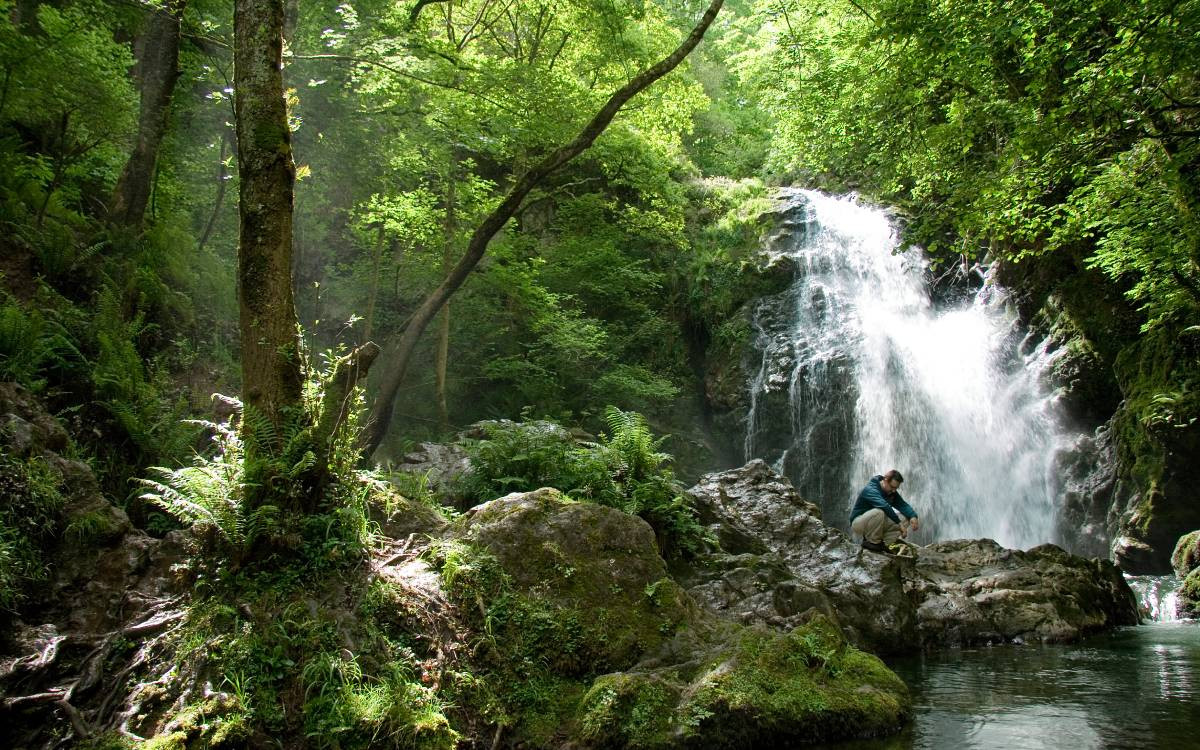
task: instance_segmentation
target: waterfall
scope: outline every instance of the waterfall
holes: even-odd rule
[[[1125,575],[1126,580],[1137,597],[1143,616],[1153,622],[1174,622],[1179,619],[1177,610],[1178,592],[1182,582],[1177,576],[1137,576]]]
[[[871,476],[895,467],[907,478],[901,491],[921,516],[922,528],[913,538],[918,543],[950,538],[989,537],[1009,547],[1027,547],[1054,540],[1055,500],[1061,489],[1054,468],[1055,453],[1071,438],[1059,425],[1054,395],[1042,383],[1054,355],[1026,338],[999,289],[988,278],[976,294],[951,305],[933,305],[926,279],[928,266],[919,250],[899,252],[896,228],[884,211],[814,191],[789,189],[781,192],[781,224],[765,250],[792,260],[796,279],[785,293],[760,300],[751,320],[757,361],[750,362],[749,407],[744,445],[745,458],[762,458],[790,477],[804,496],[821,506],[827,520],[845,528],[853,498]]]

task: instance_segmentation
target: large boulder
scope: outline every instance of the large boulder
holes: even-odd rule
[[[515,714],[513,743],[530,747],[637,747],[654,748],[771,746],[895,732],[906,719],[910,706],[907,688],[878,659],[849,645],[833,623],[813,612],[803,626],[779,630],[731,623],[704,610],[670,577],[650,527],[639,518],[608,507],[570,500],[552,488],[513,494],[475,507],[452,527],[435,561],[451,598],[476,627],[487,629],[491,648],[480,653],[480,670],[507,685],[506,709]]]
[[[570,621],[570,630],[579,630],[576,665],[583,670],[608,671],[629,668],[647,652],[656,648],[689,617],[690,601],[668,575],[665,563],[657,551],[653,529],[641,519],[606,506],[570,501],[557,490],[545,488],[531,492],[514,494],[473,507],[459,523],[455,541],[484,550],[493,555],[516,589],[534,596],[561,621]]]
[[[1178,617],[1200,618],[1200,529],[1184,535],[1177,542],[1171,560],[1174,572],[1183,582],[1178,592],[1176,608]]]
[[[907,583],[919,602],[917,614],[921,643],[928,645],[963,645],[985,642],[1066,642],[1109,627],[1138,624],[1136,601],[1119,569],[1106,559],[1076,557],[1049,543],[1025,551],[1006,549],[990,539],[943,541],[921,548]]]
[[[681,574],[681,581],[698,601],[739,621],[788,628],[818,610],[840,625],[855,644],[882,654],[909,650],[915,645],[930,647],[994,642],[1067,641],[1103,628],[1138,622],[1134,597],[1117,568],[1107,561],[1074,556],[1049,544],[1025,552],[1005,549],[990,540],[967,540],[937,543],[920,549],[916,560],[869,552],[821,521],[816,507],[800,498],[787,480],[756,459],[740,469],[707,475],[690,491],[701,517],[723,548],[702,557]]]
[[[722,547],[680,572],[682,582],[699,602],[744,622],[759,622],[776,627],[795,627],[816,610],[834,619],[858,646],[885,654],[916,638],[916,605],[905,589],[902,572],[912,562],[864,552],[837,530],[823,524],[818,507],[801,499],[788,480],[757,459],[738,469],[706,475],[689,492],[702,522],[713,533]]]

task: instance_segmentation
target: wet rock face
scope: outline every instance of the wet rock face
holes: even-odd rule
[[[1200,456],[1200,423],[1186,427],[1161,430],[1146,438],[1146,445],[1154,445],[1153,449],[1142,447],[1146,451],[1154,450],[1160,454],[1161,469],[1156,480],[1142,488],[1129,481],[1127,491],[1117,493],[1117,499],[1110,511],[1110,524],[1113,529],[1112,557],[1127,572],[1139,574],[1165,574],[1171,571],[1171,555],[1179,536],[1200,526],[1200,503],[1196,502],[1195,482],[1197,461]]]
[[[916,561],[869,552],[820,520],[814,506],[801,500],[789,483],[759,460],[739,469],[705,476],[690,492],[699,506],[701,518],[722,543],[724,551],[705,556],[681,577],[685,587],[703,604],[741,621],[790,628],[816,610],[832,617],[856,644],[882,654],[910,650],[916,645],[931,647],[1020,640],[1067,641],[1103,628],[1138,622],[1134,597],[1117,568],[1107,561],[1074,556],[1050,544],[1027,551],[1007,550],[990,540],[964,540],[938,543],[919,549]]]
[[[689,492],[696,504],[700,518],[721,543],[722,551],[705,556],[683,574],[682,582],[700,602],[744,622],[761,622],[777,627],[794,627],[817,611],[831,617],[856,645],[885,654],[916,638],[916,606],[906,591],[901,572],[906,561],[864,552],[839,531],[823,524],[816,506],[800,498],[790,482],[757,459],[738,469],[704,476]]]
[[[1116,452],[1109,429],[1101,428],[1095,435],[1082,437],[1068,450],[1058,456],[1056,470],[1063,479],[1063,503],[1059,518],[1057,536],[1074,553],[1090,557],[1108,557],[1112,530],[1108,520],[1109,510],[1121,492],[1122,484],[1116,476]]]

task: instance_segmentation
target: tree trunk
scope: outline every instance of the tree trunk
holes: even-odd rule
[[[551,153],[518,178],[501,203],[485,218],[472,235],[464,255],[444,280],[418,307],[399,339],[389,360],[389,366],[362,437],[364,456],[369,457],[378,447],[389,429],[395,400],[416,345],[425,328],[449,298],[464,282],[483,256],[490,241],[515,213],[528,193],[549,176],[588,148],[607,127],[622,107],[635,95],[672,70],[696,47],[720,10],[724,0],[712,0],[700,21],[678,48],[667,57],[635,77],[613,95],[574,140]]]
[[[291,50],[293,47],[293,41],[299,18],[299,0],[284,0],[284,17],[283,36],[284,40],[288,45]]]
[[[150,197],[158,153],[166,130],[171,99],[179,73],[180,24],[186,0],[169,0],[163,6],[148,10],[144,29],[136,45],[138,63],[137,70],[140,92],[140,107],[138,129],[134,148],[115,187],[109,215],[117,223],[132,227],[141,227]]]
[[[435,360],[436,399],[438,406],[439,422],[444,433],[449,431],[449,419],[446,386],[448,363],[451,315],[449,300],[442,306]],[[441,271],[444,275],[449,273],[453,266],[453,255],[457,226],[455,208],[456,200],[457,156],[452,153],[447,177],[446,196],[446,209],[444,227],[444,238]]]
[[[238,295],[239,299],[243,400],[249,413],[265,418],[278,428],[286,412],[301,407],[303,377],[300,339],[292,286],[292,226],[295,171],[285,105],[281,65],[283,0],[235,0],[235,101],[239,187]],[[248,435],[248,449],[254,436]]]
[[[213,208],[197,247],[197,253],[202,252],[211,236],[221,212],[227,187],[229,176],[226,162],[228,157],[229,135],[227,128],[223,127],[219,155],[217,174],[217,191],[213,204]]]
[[[374,320],[377,303],[381,269],[381,262],[386,234],[384,223],[381,221],[377,230],[377,235],[372,257],[372,266],[368,289],[368,297],[362,337],[361,342],[365,343],[371,339],[374,325]]]

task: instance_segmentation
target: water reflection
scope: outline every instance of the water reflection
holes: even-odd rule
[[[1193,623],[1159,623],[1131,628],[1123,628],[1076,646],[1010,646],[953,651],[900,661],[891,665],[913,689],[915,712],[914,723],[897,737],[824,746],[836,750],[1032,750],[1199,747],[1200,707],[1196,692],[1200,684],[1200,627]]]

